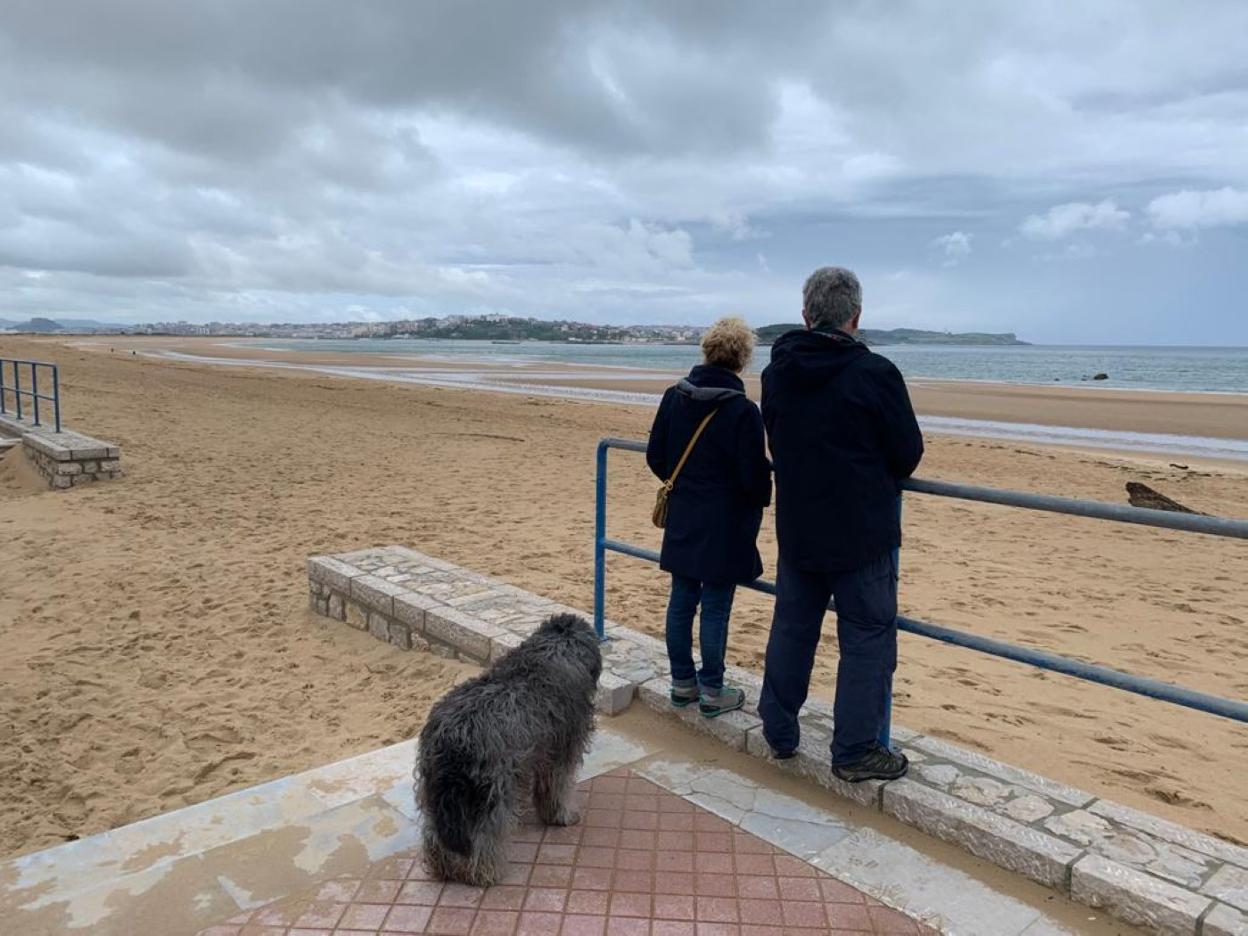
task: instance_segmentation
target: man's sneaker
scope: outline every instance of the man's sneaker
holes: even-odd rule
[[[702,692],[699,708],[700,712],[704,717],[711,718],[742,708],[745,702],[745,694],[742,689],[729,686],[725,686],[718,690],[706,690]]]
[[[672,705],[678,708],[683,708],[700,700],[701,694],[696,681],[686,685],[673,683],[670,690],[670,698]]]
[[[893,780],[904,776],[908,769],[908,760],[904,754],[894,752],[877,744],[863,758],[849,764],[832,766],[833,775],[846,782],[854,783],[870,780]]]

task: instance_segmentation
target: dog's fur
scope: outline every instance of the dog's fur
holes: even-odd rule
[[[424,813],[423,846],[429,871],[444,879],[485,887],[498,881],[506,869],[505,838],[513,817],[522,812],[531,795],[539,820],[550,825],[574,825],[579,819],[570,802],[576,776],[594,726],[594,698],[603,665],[598,639],[590,623],[574,615],[562,614],[549,617],[537,631],[480,675],[457,686],[433,706],[419,739],[417,796]]]

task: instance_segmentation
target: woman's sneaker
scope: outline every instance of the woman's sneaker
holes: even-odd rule
[[[832,766],[833,775],[846,782],[854,783],[870,780],[894,780],[904,776],[908,769],[908,759],[902,754],[883,747],[877,743],[863,758],[849,764]]]
[[[695,681],[688,684],[681,684],[673,683],[670,690],[670,698],[672,705],[678,708],[683,708],[693,703],[700,701],[701,695],[698,685]]]
[[[718,690],[702,690],[699,712],[705,717],[712,718],[742,708],[745,702],[745,694],[743,690],[735,687],[725,686]]]

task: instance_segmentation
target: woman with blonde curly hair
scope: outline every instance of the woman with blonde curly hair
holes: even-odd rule
[[[771,498],[771,467],[765,453],[764,429],[758,408],[747,396],[740,376],[751,359],[756,337],[741,318],[723,318],[706,331],[700,343],[705,362],[693,368],[687,377],[666,391],[653,424],[647,449],[647,463],[664,483],[677,474],[669,494],[660,565],[673,577],[666,621],[666,636],[672,680],[671,702],[678,707],[698,702],[702,715],[713,717],[743,707],[744,690],[723,684],[729,618],[737,585],[759,577],[763,569],[756,542],[763,511]],[[693,620],[700,606],[701,667],[696,669],[692,650]]]

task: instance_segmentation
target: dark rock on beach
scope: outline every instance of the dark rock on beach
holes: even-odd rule
[[[1195,514],[1200,513],[1187,507],[1146,485],[1139,482],[1126,482],[1126,488],[1130,505],[1143,508]]]

